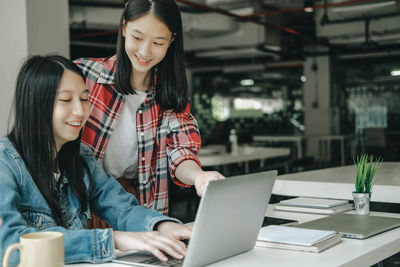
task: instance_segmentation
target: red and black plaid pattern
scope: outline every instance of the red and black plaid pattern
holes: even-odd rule
[[[201,141],[197,122],[190,112],[189,104],[181,114],[168,111],[161,112],[158,104],[155,103],[155,89],[149,91],[144,102],[139,108],[136,115],[138,146],[138,175],[140,196],[139,200],[141,204],[165,214],[168,214],[168,176],[172,177],[173,181],[180,186],[189,187],[175,179],[175,169],[183,160],[192,159],[201,165],[196,156],[200,149]],[[91,58],[83,58],[74,61],[81,69],[86,78],[86,85],[90,91],[89,100],[91,107],[90,115],[82,134],[82,142],[90,146],[98,160],[102,159],[111,136],[116,126],[125,102],[124,96],[116,91],[114,85],[114,76],[116,56],[107,59],[101,58],[97,59]]]

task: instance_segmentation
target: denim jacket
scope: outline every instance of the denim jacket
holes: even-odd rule
[[[114,178],[106,174],[102,168],[92,155],[91,149],[81,144],[81,155],[88,165],[92,176],[92,183],[89,188],[89,179],[87,175],[84,176],[84,182],[86,186],[89,205],[88,210],[82,215],[79,201],[72,192],[67,179],[61,175],[61,185],[59,191],[59,195],[63,216],[68,228],[58,227],[52,216],[51,210],[32,178],[25,165],[23,160],[7,137],[0,140],[0,213],[3,218],[3,223],[0,229],[0,267],[5,250],[10,244],[18,242],[21,235],[26,233],[38,231],[58,231],[64,233],[65,257],[65,263],[85,262],[98,263],[109,261],[115,257],[113,235],[112,229],[85,229],[92,210],[111,225],[115,230],[126,231],[152,231],[157,223],[167,220],[178,222],[178,220],[164,216],[155,211],[140,205],[134,196],[126,192]],[[19,253],[13,253],[9,263],[13,266],[17,265],[19,258]]]

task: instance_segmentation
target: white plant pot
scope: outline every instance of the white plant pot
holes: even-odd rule
[[[354,205],[355,210],[358,215],[368,215],[369,213],[369,209],[370,203],[371,193],[360,193],[352,192],[353,195]]]

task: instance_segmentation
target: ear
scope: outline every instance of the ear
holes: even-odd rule
[[[125,20],[123,20],[122,27],[122,34],[125,39],[126,37],[126,25]]]
[[[177,33],[173,33],[172,37],[169,43],[169,47],[171,45],[175,38],[176,34]]]

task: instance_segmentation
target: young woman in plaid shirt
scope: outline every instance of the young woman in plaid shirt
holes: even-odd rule
[[[201,145],[201,141],[197,122],[190,112],[189,95],[185,74],[182,25],[180,12],[174,0],[127,0],[121,19],[118,37],[117,54],[109,58],[83,58],[75,61],[86,77],[86,83],[90,93],[91,113],[82,135],[82,142],[90,146],[96,156],[103,164],[107,172],[117,178],[127,191],[136,195],[141,204],[167,214],[168,210],[168,176],[179,186],[187,187],[194,185],[199,196],[201,196],[207,181],[225,178],[220,173],[213,171],[202,171],[197,155]],[[99,227],[99,220],[93,226]]]

